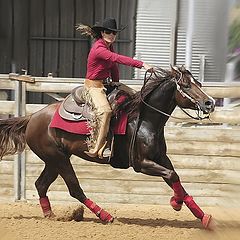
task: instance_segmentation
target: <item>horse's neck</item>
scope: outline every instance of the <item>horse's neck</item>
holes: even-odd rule
[[[174,82],[167,82],[160,86],[150,95],[148,102],[149,104],[160,111],[161,111],[169,115],[171,115],[176,106],[175,96],[176,86]],[[170,118],[163,114],[153,110],[154,117],[158,119],[163,119],[163,116],[166,121]],[[146,107],[146,111],[149,111],[148,107]]]

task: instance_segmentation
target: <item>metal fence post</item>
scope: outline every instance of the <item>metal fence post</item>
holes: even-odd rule
[[[16,200],[20,200],[21,196],[20,182],[21,176],[21,172],[20,174],[21,169],[21,165],[20,167],[21,161],[21,156],[22,155],[18,154],[14,157],[14,199]],[[21,82],[17,81],[15,81],[15,91],[14,95],[15,107],[15,117],[19,117],[21,114],[21,106],[20,108],[21,100]]]
[[[20,200],[25,200],[26,198],[26,150],[24,150],[20,155],[20,175]],[[21,82],[22,87],[21,92],[21,116],[25,116],[26,114],[26,82]]]
[[[16,201],[19,200],[25,200],[25,186],[26,178],[25,174],[26,164],[26,155],[25,150],[23,153],[19,153],[15,156],[14,161],[14,198]],[[20,117],[25,115],[26,113],[26,83],[24,82],[19,81],[15,81],[15,117]]]

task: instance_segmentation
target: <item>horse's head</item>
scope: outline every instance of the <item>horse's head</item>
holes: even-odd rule
[[[139,107],[141,103],[149,109],[162,114],[169,117],[176,106],[177,105],[188,115],[193,118],[200,120],[201,119],[208,118],[209,116],[200,117],[200,112],[210,115],[209,114],[214,111],[215,106],[215,102],[213,98],[206,94],[201,88],[201,83],[196,80],[188,70],[183,67],[172,68],[171,70],[165,70],[156,66],[154,69],[145,73],[144,82],[141,91],[135,94],[130,102],[126,105],[130,110],[127,111],[132,118],[136,117],[136,113],[139,111]],[[196,118],[192,116],[182,109],[185,108],[197,110],[197,116]],[[148,76],[149,72],[151,74]]]
[[[177,87],[176,96],[176,101],[178,106],[182,108],[186,108],[193,109],[200,111],[201,111],[205,114],[208,114],[214,111],[215,105],[215,100],[202,90],[202,86],[200,82],[198,82],[186,68],[182,66],[182,67],[175,68],[171,67],[171,70],[173,75],[176,80]]]

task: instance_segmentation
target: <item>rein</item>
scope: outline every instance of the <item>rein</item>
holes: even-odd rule
[[[155,111],[168,117],[169,117],[180,120],[187,120],[187,118],[183,118],[172,116],[171,115],[156,108],[149,104],[143,99],[142,94],[143,90],[145,87],[145,86],[152,76],[153,72],[157,78],[155,71],[151,70],[151,73],[149,77],[147,77],[147,73],[150,71],[146,71],[145,73],[143,86],[140,92],[140,98],[142,102],[143,103],[150,108]],[[198,120],[209,119],[209,115],[204,117],[201,117],[200,114],[201,110],[199,108],[197,104],[195,105],[198,107],[197,112],[197,117],[195,117],[190,114],[185,110],[183,108],[179,107],[186,115],[193,119]],[[194,103],[195,103],[194,99],[180,89],[180,87],[178,84],[178,83],[182,78],[183,75],[182,72],[178,72],[180,73],[180,77],[179,78],[176,82],[177,86],[177,91],[179,91],[181,95],[188,98]]]

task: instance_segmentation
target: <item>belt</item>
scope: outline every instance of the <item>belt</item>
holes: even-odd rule
[[[87,88],[93,87],[98,88],[102,88],[104,87],[103,82],[103,80],[95,80],[85,79],[84,83],[85,87],[89,87]]]

